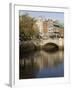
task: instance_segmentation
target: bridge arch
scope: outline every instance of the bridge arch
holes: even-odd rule
[[[44,46],[48,45],[52,45],[58,47],[59,47],[56,43],[50,42],[46,43]]]
[[[47,43],[43,46],[43,48],[46,52],[47,51],[55,51],[59,50],[59,46],[56,44],[51,42],[49,42]]]

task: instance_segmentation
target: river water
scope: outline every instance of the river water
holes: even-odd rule
[[[19,63],[20,64],[19,67],[19,78],[22,79],[37,78],[44,78],[59,77],[63,77],[64,75],[64,52],[63,51],[51,52],[53,53],[46,52],[42,50],[41,51],[37,51],[28,53],[24,53],[22,58],[20,58]]]

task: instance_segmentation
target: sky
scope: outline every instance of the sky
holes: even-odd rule
[[[64,13],[62,12],[50,12],[46,11],[48,12],[44,11],[30,11],[20,10],[19,15],[25,15],[27,13],[31,16],[37,18],[40,16],[44,18],[49,19],[58,20],[63,22],[64,20]]]

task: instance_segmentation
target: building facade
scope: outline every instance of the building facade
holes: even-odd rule
[[[55,37],[55,33],[57,37],[57,34],[60,36],[64,37],[64,28],[54,26],[55,23],[56,22],[51,19],[46,20],[48,19],[43,19],[39,17],[40,18],[37,18],[36,26],[39,28],[39,32],[41,36],[53,36],[54,35]]]

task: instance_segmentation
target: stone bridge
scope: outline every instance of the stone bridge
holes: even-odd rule
[[[32,40],[32,41],[36,46],[41,45],[41,46],[45,45],[49,43],[53,43],[57,45],[59,47],[63,47],[64,45],[64,39],[62,38],[57,38],[53,39],[49,38],[50,39],[41,39],[39,40],[35,39],[37,40]]]

